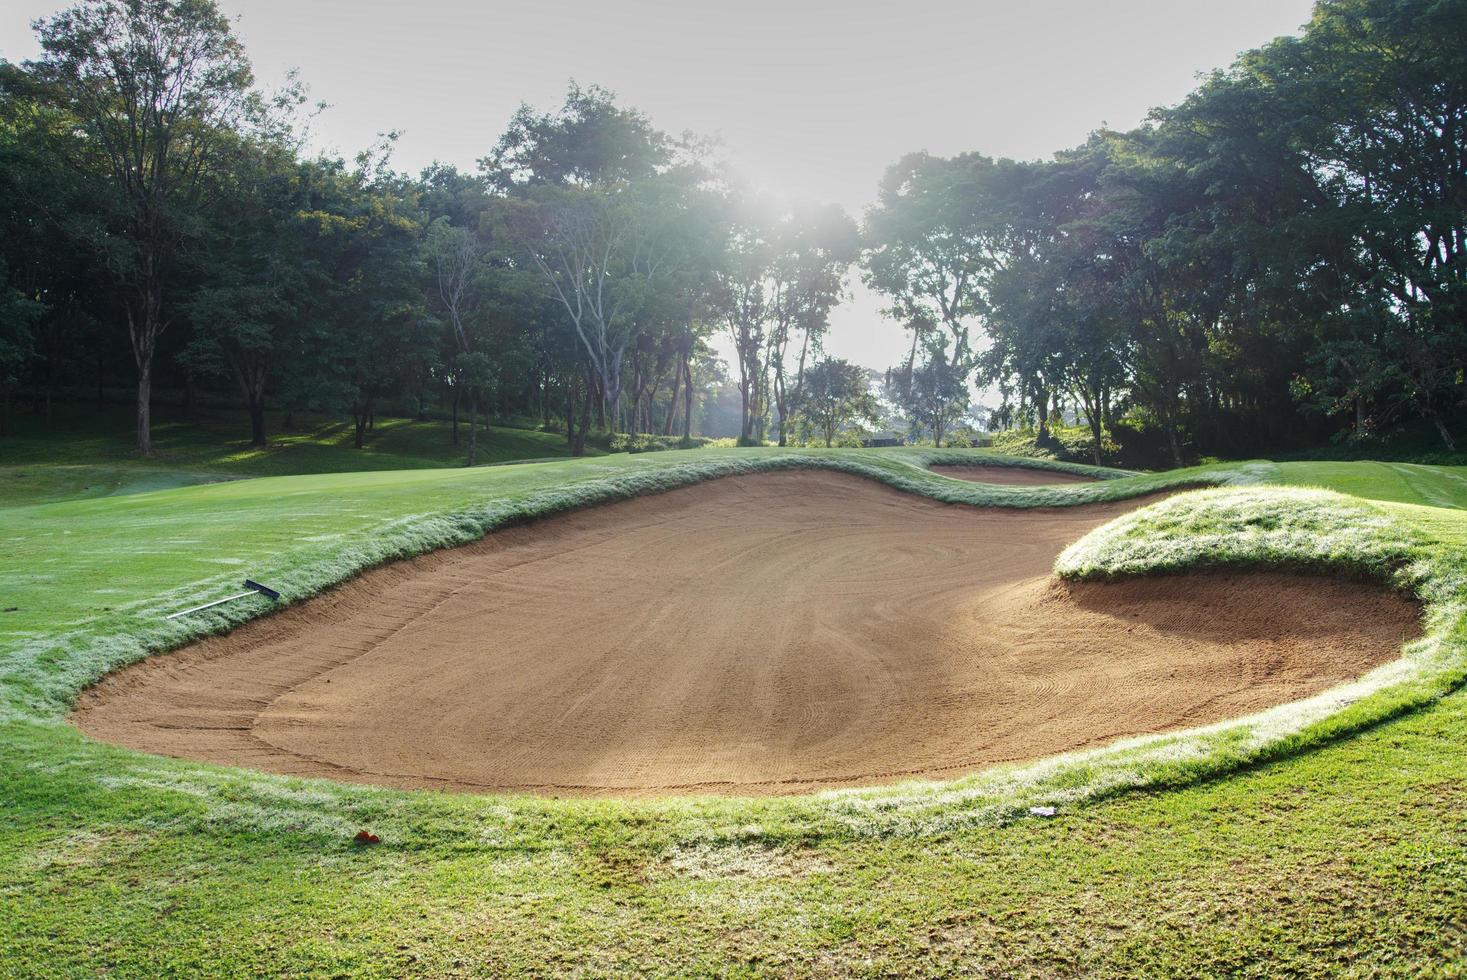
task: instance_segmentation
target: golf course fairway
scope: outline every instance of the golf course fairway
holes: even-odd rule
[[[673,946],[685,972],[740,963],[747,972],[901,972],[1002,954],[1021,972],[1228,972],[1260,965],[1392,972],[1393,948],[1461,958],[1467,711],[1463,693],[1467,481],[1455,468],[1376,463],[1233,463],[1151,475],[1020,460],[970,450],[699,450],[490,467],[271,477],[1,508],[0,777],[8,788],[0,842],[0,974],[45,961],[62,974],[345,973],[368,975],[655,970]],[[613,679],[635,660],[605,627],[613,606],[657,611],[657,586],[683,581],[678,628],[644,620],[667,669],[611,688],[582,747],[631,757],[608,704],[629,715],[654,698],[675,737],[631,779],[605,771],[590,790],[560,787],[575,752],[495,774],[477,791],[462,759],[406,772],[402,786],[444,785],[451,793],[362,784],[362,773],[270,774],[271,760],[172,758],[91,738],[71,723],[74,710],[138,673],[283,627],[338,603],[392,608],[352,589],[397,578],[411,610],[466,562],[478,569],[460,601],[545,610],[515,622],[530,650],[615,653]],[[1035,631],[1132,607],[1145,628],[1091,633],[1100,646],[1146,648],[1146,677],[1204,662],[1208,688],[1160,684],[1120,713],[1126,724],[1101,731],[1096,712],[1142,689],[1135,677],[1072,670],[1010,733],[1003,749],[912,739],[903,750],[917,762],[896,773],[901,729],[944,734],[993,687],[978,673],[959,680],[971,700],[934,700],[936,677],[883,675],[873,653],[889,643],[950,672],[956,646],[920,645],[952,614],[975,643],[1002,643],[997,624],[962,618],[984,606],[1048,614],[1004,628]],[[795,625],[812,624],[787,701],[710,703],[715,665],[681,659],[679,636],[723,655],[773,646]],[[683,786],[704,734],[779,733],[798,699],[835,742],[719,758],[713,786]],[[566,544],[592,541],[613,522],[647,550],[605,554],[613,567],[644,560],[650,579],[631,594],[604,591],[605,565],[576,571]],[[414,685],[400,657],[355,710],[401,696],[399,740],[445,730],[452,716],[428,717]],[[330,670],[266,712],[272,738],[324,737],[309,722]],[[1167,615],[1168,596],[1209,601],[1232,591],[1244,612],[1204,611],[1234,635],[1224,638]],[[996,485],[933,473],[938,465],[1040,468],[1042,485]],[[283,611],[259,595],[174,621],[165,615],[236,591],[247,576],[281,591]],[[732,558],[737,591],[694,590],[688,563]],[[841,697],[880,692],[865,715],[820,716],[822,684]],[[489,573],[515,551],[543,554],[545,572]],[[466,718],[509,717],[513,699],[493,691]],[[386,752],[358,731],[330,750],[351,768],[351,751]],[[1331,631],[1374,624],[1379,635],[1346,651]],[[456,641],[463,650],[500,637],[470,618]],[[832,668],[832,649],[853,649],[870,680]],[[815,785],[810,764],[834,762],[837,787]],[[982,540],[1030,541],[995,561]],[[1287,659],[1265,663],[1242,651],[1259,642]],[[689,668],[689,696],[673,704],[669,686]],[[758,689],[760,661],[730,680]],[[452,648],[414,645],[426,665]],[[320,629],[358,629],[360,611]],[[1052,487],[1049,472],[1095,478]],[[557,718],[524,716],[517,723],[552,729]],[[758,560],[728,549],[742,536]],[[775,790],[737,783],[792,779]]]

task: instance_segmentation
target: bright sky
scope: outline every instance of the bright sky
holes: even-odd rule
[[[560,0],[553,4],[528,0],[218,0],[236,22],[263,84],[275,84],[293,67],[330,108],[315,124],[320,144],[349,155],[388,129],[403,131],[396,164],[413,172],[436,158],[469,169],[486,153],[521,100],[543,108],[560,104],[570,78],[607,87],[669,131],[722,137],[727,155],[754,182],[781,196],[841,203],[857,218],[872,200],[883,169],[903,154],[920,148],[943,156],[974,149],[997,157],[1036,158],[1082,142],[1100,124],[1129,129],[1154,106],[1177,102],[1194,86],[1196,74],[1227,65],[1237,53],[1299,28],[1308,18],[1312,0],[720,0]],[[906,350],[898,327],[880,319],[879,301],[854,284],[854,296],[833,315],[830,352],[880,369],[896,363]],[[28,22],[63,6],[46,0],[8,0],[0,9],[0,56],[16,62],[38,53]]]

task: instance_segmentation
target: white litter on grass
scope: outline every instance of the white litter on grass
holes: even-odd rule
[[[1056,816],[1057,808],[1053,806],[1034,806],[1029,808],[1028,812],[1030,816],[1048,818]]]

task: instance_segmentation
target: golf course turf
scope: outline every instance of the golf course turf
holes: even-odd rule
[[[324,972],[453,974],[562,970],[896,972],[937,966],[1039,973],[1290,970],[1413,973],[1421,962],[1458,963],[1463,952],[1467,707],[1458,688],[1465,664],[1463,479],[1449,468],[1372,464],[1232,464],[1161,475],[1121,475],[1067,487],[1002,487],[953,480],[925,469],[946,463],[1015,464],[976,452],[700,450],[517,466],[280,477],[0,509],[4,559],[0,686],[6,819],[0,831],[0,974],[43,963],[54,973]],[[382,562],[476,541],[486,530],[725,477],[814,468],[840,470],[943,502],[1015,509],[1120,501],[1179,487],[1223,483],[1123,513],[1061,552],[1055,567],[1067,583],[1194,571],[1259,569],[1391,586],[1422,601],[1424,635],[1362,678],[1243,718],[944,780],[792,796],[552,799],[536,796],[422,793],[268,775],[131,752],[86,738],[64,720],[78,694],[114,669],[260,616],[270,604],[254,597],[180,623],[161,615],[227,593],[245,574],[278,588],[292,604]],[[383,843],[366,849],[351,841],[368,827]],[[1027,817],[1029,806],[1056,806],[1053,821]],[[1176,575],[1178,594],[1207,576]],[[1337,486],[1353,495],[1271,485]]]
[[[315,599],[176,653],[159,655],[110,676],[83,696],[73,719],[88,735],[141,750],[284,773],[411,788],[603,794],[784,793],[959,775],[994,763],[1037,758],[1130,736],[1212,723],[1319,693],[1397,657],[1403,641],[1417,634],[1418,607],[1374,585],[1276,574],[1211,575],[1055,586],[1050,573],[1060,549],[1143,500],[1031,510],[955,508],[851,475],[805,470],[730,477],[508,528],[471,545],[376,569]]]

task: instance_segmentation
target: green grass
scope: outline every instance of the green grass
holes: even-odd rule
[[[127,465],[49,464],[0,465],[0,507],[24,506],[61,500],[123,495],[219,481],[228,478],[212,472]]]
[[[1467,466],[1429,466],[1410,463],[1361,461],[1357,462],[1284,462],[1276,464],[1279,481],[1300,485],[1326,487],[1367,499],[1444,508],[1467,508]]]
[[[158,489],[215,479],[317,473],[463,466],[467,444],[453,447],[449,422],[385,417],[377,420],[362,449],[355,449],[353,425],[340,419],[298,415],[291,430],[284,429],[284,413],[268,413],[268,447],[250,447],[248,422],[242,412],[204,409],[187,419],[180,409],[161,406],[155,410],[155,456],[143,460],[135,454],[132,412],[112,405],[99,412],[95,407],[61,403],[49,425],[39,416],[21,414],[15,418],[15,433],[0,439],[0,506],[73,496],[98,496],[138,486]],[[479,432],[478,464],[570,456],[564,436],[539,430],[496,426]],[[467,425],[461,425],[461,439],[467,440]],[[35,484],[47,484],[43,491],[29,490]],[[77,467],[70,476],[61,467]]]
[[[1240,464],[1048,489],[988,487],[929,474],[925,464],[958,459],[1005,462],[982,452],[705,450],[493,467],[285,476],[0,509],[0,597],[0,621],[0,975],[497,974],[510,971],[806,973],[978,972],[1031,974],[1452,973],[1467,955],[1467,696],[1457,690],[1467,653],[1462,624],[1467,517],[1452,474],[1359,464]],[[1230,487],[1177,497],[1112,523],[1066,552],[1059,570],[1072,576],[1164,572],[1210,564],[1308,567],[1385,579],[1426,599],[1429,632],[1401,661],[1349,688],[1246,720],[954,780],[786,799],[570,800],[412,793],[272,777],[141,755],[86,740],[60,718],[76,691],[109,668],[264,610],[264,600],[249,599],[187,626],[161,624],[158,614],[215,594],[249,573],[297,599],[374,562],[470,539],[505,522],[735,472],[792,465],[837,467],[952,502],[1025,507],[1127,497],[1165,487],[1225,482]],[[349,843],[358,827],[372,827],[384,844],[364,850]],[[1278,483],[1339,487],[1350,494],[1267,488]],[[1057,804],[1055,820],[1027,818],[1032,803]]]

